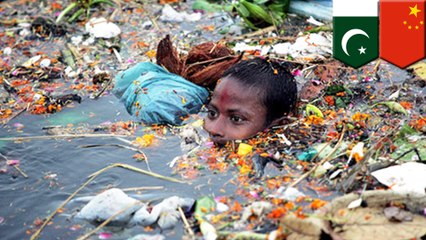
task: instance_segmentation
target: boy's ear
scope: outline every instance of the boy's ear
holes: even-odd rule
[[[290,116],[283,116],[277,119],[273,120],[267,128],[270,128],[275,126],[286,125],[292,122],[292,120],[288,117]]]

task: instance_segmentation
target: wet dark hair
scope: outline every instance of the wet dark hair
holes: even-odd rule
[[[224,72],[223,77],[227,77],[238,81],[249,88],[253,87],[259,89],[262,102],[267,111],[265,126],[267,126],[275,120],[295,111],[295,107],[297,99],[297,86],[294,77],[289,70],[280,63],[268,59],[256,58],[254,59],[241,61]]]

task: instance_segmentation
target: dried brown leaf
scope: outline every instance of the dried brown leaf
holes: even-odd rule
[[[169,36],[168,34],[165,38],[160,41],[157,47],[157,51],[156,60],[157,64],[164,67],[165,68],[170,72],[176,74],[181,75],[183,66],[183,63],[178,54],[176,49],[174,48]]]

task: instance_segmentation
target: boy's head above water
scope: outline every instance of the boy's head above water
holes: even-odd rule
[[[263,59],[257,58],[252,60],[241,61],[226,71],[214,90],[211,100],[207,107],[208,111],[204,127],[209,133],[214,142],[223,143],[230,140],[245,139],[253,136],[257,133],[267,128],[280,123],[286,115],[294,110],[297,99],[297,88],[296,83],[292,74],[278,63]]]

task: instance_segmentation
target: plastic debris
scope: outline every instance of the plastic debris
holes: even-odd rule
[[[201,13],[195,13],[189,14],[185,12],[177,12],[174,8],[167,4],[163,7],[162,11],[162,15],[160,16],[160,20],[164,21],[175,22],[182,22],[184,21],[189,22],[193,22],[198,21],[201,19],[202,15]]]
[[[198,112],[202,105],[207,100],[208,94],[207,90],[177,75],[169,73],[163,68],[155,64],[147,62],[143,62],[138,64],[127,70],[119,73],[115,78],[116,82],[113,92],[125,105],[128,112],[139,119],[146,124],[164,124],[179,125],[183,120],[182,118],[188,116],[189,114]],[[184,103],[181,98],[185,99]]]
[[[241,156],[244,156],[250,153],[251,152],[253,147],[249,145],[244,143],[240,143],[239,145],[237,154]]]
[[[328,35],[328,33],[313,33],[297,38],[294,44],[287,42],[283,43],[279,43],[272,46],[271,52],[281,55],[289,55],[296,59],[299,59],[303,61],[310,61],[316,59],[324,59],[327,57],[331,56],[332,52],[331,40],[328,38],[332,35]]]
[[[115,37],[121,34],[121,31],[119,27],[115,24],[109,21],[102,17],[98,18],[93,18],[88,21],[85,26],[87,32],[92,36],[96,38],[105,38],[107,39]]]
[[[117,216],[112,220],[111,224],[115,224],[119,225],[126,224],[130,219],[133,213],[137,211],[142,206],[139,201],[130,197],[121,190],[122,189],[112,188],[98,195],[94,198],[86,205],[82,208],[80,212],[76,215],[76,218],[84,219],[91,222],[104,221],[123,210],[125,211]],[[127,208],[130,209],[125,210]]]
[[[108,239],[112,237],[114,235],[111,233],[107,232],[103,232],[99,234],[99,239]]]
[[[389,187],[394,191],[401,192],[413,192],[420,193],[424,194],[426,187],[426,164],[414,162],[409,162],[399,165],[393,166],[375,171],[371,173],[378,181],[385,185]]]
[[[49,67],[51,63],[51,60],[46,58],[40,61],[40,67]]]
[[[305,194],[301,193],[298,189],[291,187],[281,187],[275,192],[277,193],[273,195],[277,197],[277,198],[284,199],[290,201],[295,201],[297,198],[305,196]]]
[[[143,234],[139,234],[135,236],[128,239],[129,240],[165,240],[166,238],[165,236],[158,234],[153,235]]]
[[[163,201],[153,207],[151,211],[149,212],[146,204],[136,212],[131,220],[131,224],[138,224],[144,226],[149,226],[155,223],[162,229],[169,229],[174,227],[180,218],[180,215],[177,208],[181,208],[185,211],[188,211],[192,206],[194,204],[194,200],[189,198],[182,198],[174,196],[163,200]]]
[[[12,52],[12,48],[8,47],[6,47],[5,49],[4,47],[3,54],[6,55],[10,55]]]

